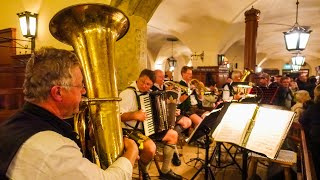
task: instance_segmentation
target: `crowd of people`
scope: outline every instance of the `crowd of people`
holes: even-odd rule
[[[132,179],[133,166],[137,160],[144,180],[150,179],[148,168],[156,152],[156,142],[164,143],[163,161],[160,171],[160,177],[166,179],[182,179],[184,178],[171,170],[171,164],[180,165],[179,156],[176,151],[178,139],[182,132],[201,123],[208,111],[220,107],[223,102],[238,101],[245,98],[244,93],[234,86],[240,81],[241,76],[239,72],[233,73],[222,87],[217,87],[217,83],[212,81],[205,84],[199,81],[192,81],[192,68],[185,66],[181,68],[181,82],[175,82],[176,87],[164,85],[165,80],[172,81],[172,77],[165,77],[164,72],[160,70],[153,71],[148,69],[141,70],[139,77],[120,93],[120,117],[124,131],[135,136],[135,141],[124,135],[124,154],[119,158],[104,171],[83,156],[79,144],[79,138],[72,128],[65,120],[79,112],[79,106],[82,96],[86,94],[86,90],[84,86],[84,80],[77,56],[69,51],[52,48],[42,48],[34,54],[27,64],[24,85],[23,85],[26,102],[22,110],[0,125],[0,153],[8,156],[0,156],[0,179],[23,179],[27,177],[39,179]],[[320,85],[317,85],[317,79],[313,76],[308,78],[302,74],[296,79],[285,76],[270,77],[267,73],[261,73],[258,77],[257,86],[262,92],[266,89],[275,88],[272,104],[290,109],[296,113],[295,121],[300,122],[307,132],[309,144],[313,155],[316,171],[319,172],[320,153]],[[177,91],[176,107],[174,115],[175,121],[166,130],[145,137],[143,122],[147,119],[147,113],[141,106],[140,97],[151,92],[163,91],[167,89],[173,89]]]

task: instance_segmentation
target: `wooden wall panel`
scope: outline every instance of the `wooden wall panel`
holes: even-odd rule
[[[217,87],[219,88],[224,84],[226,80],[229,75],[229,69],[217,66],[200,66],[193,70],[193,79],[197,79],[202,82],[207,86],[208,86],[209,81],[212,80],[216,82],[217,83]]]

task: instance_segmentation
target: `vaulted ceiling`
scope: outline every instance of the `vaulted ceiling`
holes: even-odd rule
[[[205,51],[205,65],[215,65],[212,60],[216,59],[217,54],[225,54],[232,49],[236,49],[243,50],[245,31],[245,11],[254,8],[260,10],[260,16],[257,41],[257,62],[268,60],[290,59],[291,53],[286,50],[283,36],[283,32],[288,31],[294,24],[296,20],[296,0],[242,0],[238,1],[230,0],[220,0],[216,1],[210,0],[163,0],[148,23],[148,46],[155,61],[161,57],[167,57],[171,56],[172,43],[167,41],[167,38],[172,36],[176,37],[180,40],[174,44],[174,56],[179,56],[190,57],[191,53]],[[302,26],[308,26],[312,31],[307,48],[301,53],[306,56],[306,61],[319,60],[320,56],[320,0],[299,0],[298,23]]]

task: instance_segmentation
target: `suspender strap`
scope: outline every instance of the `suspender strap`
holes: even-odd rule
[[[137,106],[138,104],[138,110],[141,110],[141,106],[140,99],[138,95],[135,87],[130,86],[126,88],[128,89],[132,89],[134,92],[136,96]],[[137,121],[135,126],[134,129],[138,129],[138,127],[140,123],[140,121]],[[131,127],[129,124],[125,123],[127,126]]]
[[[130,86],[126,88],[128,89],[132,89],[135,93],[138,107],[138,110],[141,110],[141,105],[139,95],[138,95],[136,90],[135,87]]]

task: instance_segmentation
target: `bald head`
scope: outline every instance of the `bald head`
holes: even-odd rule
[[[164,80],[164,72],[161,70],[158,69],[154,71],[155,73],[156,79],[155,83],[156,83],[161,86],[162,84],[163,86]]]

